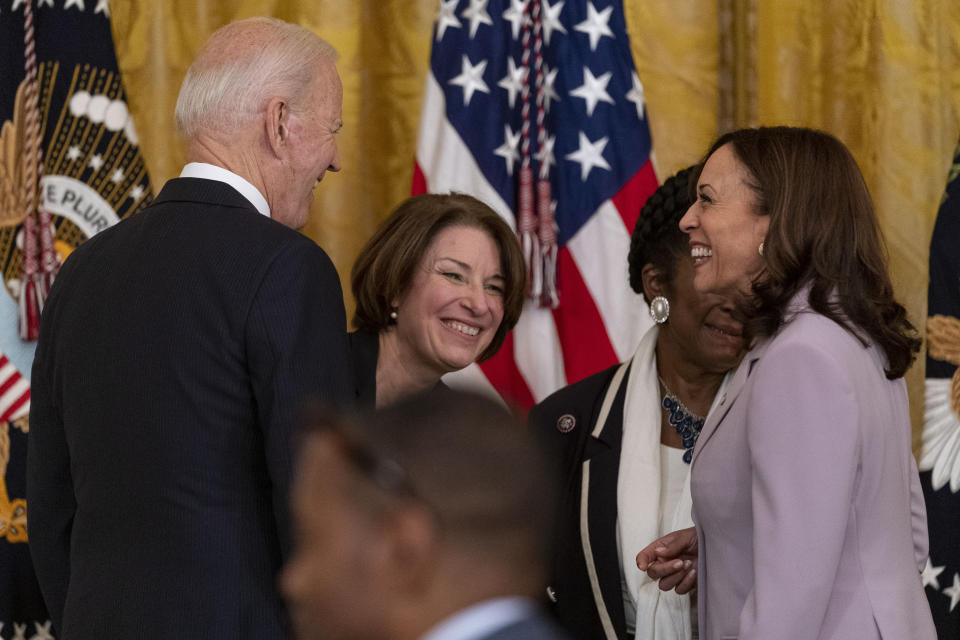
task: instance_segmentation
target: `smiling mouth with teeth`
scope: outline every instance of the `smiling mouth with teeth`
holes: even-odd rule
[[[706,259],[712,257],[712,248],[700,246],[691,247],[691,256],[696,267],[706,261]]]
[[[479,327],[474,327],[453,321],[443,322],[448,327],[460,333],[470,336],[477,336],[479,332]]]

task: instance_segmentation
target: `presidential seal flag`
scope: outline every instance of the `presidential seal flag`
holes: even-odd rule
[[[108,0],[8,0],[0,5],[0,182],[0,264],[5,292],[0,292],[0,638],[51,638],[51,629],[31,567],[26,526],[29,508],[24,499],[29,402],[29,376],[41,307],[60,264],[78,244],[140,209],[152,199],[149,178],[129,111],[114,52]]]
[[[644,202],[658,185],[650,160],[651,144],[641,82],[634,67],[621,0],[441,0],[433,34],[433,45],[418,142],[413,193],[463,191],[484,200],[518,230],[529,266],[530,296],[518,324],[494,359],[447,377],[455,382],[488,385],[526,409],[557,389],[629,357],[651,322],[640,298],[629,289],[627,259],[631,232]]]
[[[923,579],[940,640],[960,640],[960,487],[960,344],[960,252],[957,248],[960,237],[960,145],[958,145],[948,179],[948,183],[937,217],[931,242],[928,302],[925,413],[919,468],[926,501],[930,542],[930,555]]]

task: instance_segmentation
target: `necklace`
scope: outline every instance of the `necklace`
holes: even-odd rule
[[[662,401],[662,408],[669,412],[668,422],[682,438],[682,445],[685,450],[683,457],[685,463],[690,464],[692,460],[693,448],[705,422],[705,418],[689,410],[669,388],[662,378],[658,376],[659,381],[665,392]]]

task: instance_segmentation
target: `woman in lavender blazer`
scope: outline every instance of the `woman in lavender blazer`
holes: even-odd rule
[[[706,423],[693,455],[691,487],[695,528],[658,539],[638,555],[638,565],[666,587],[686,591],[699,582],[699,619],[701,640],[934,640],[936,636],[920,577],[927,553],[925,510],[911,448],[908,403],[903,377],[921,342],[893,293],[871,199],[856,163],[844,145],[824,132],[779,127],[737,131],[721,137],[708,153],[697,182],[697,201],[679,223],[690,239],[696,290],[735,293],[752,344],[718,409]]]

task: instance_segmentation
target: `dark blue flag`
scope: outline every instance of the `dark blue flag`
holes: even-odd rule
[[[930,556],[923,578],[940,640],[960,640],[960,416],[960,277],[960,150],[958,146],[949,175],[946,190],[938,214],[931,242],[928,302],[926,386],[923,448],[919,463],[928,514]]]
[[[0,4],[0,260],[4,291],[0,291],[0,639],[20,638],[43,640],[54,637],[31,565],[26,527],[30,507],[25,500],[25,474],[30,390],[29,377],[35,343],[21,340],[18,327],[21,322],[20,295],[28,276],[29,255],[41,263],[41,244],[47,248],[50,276],[73,249],[93,235],[145,206],[152,197],[149,178],[128,108],[114,52],[108,0],[6,0]],[[33,33],[31,38],[24,27],[28,12]],[[33,69],[36,83],[28,82],[27,68]],[[36,131],[36,144],[31,145],[30,130]]]

